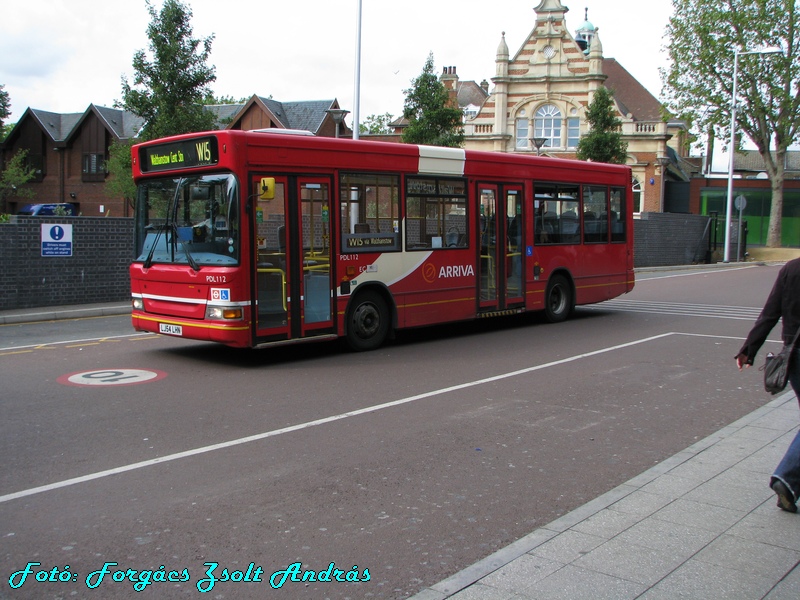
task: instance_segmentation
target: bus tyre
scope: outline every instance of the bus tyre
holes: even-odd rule
[[[353,301],[349,310],[347,320],[347,332],[346,337],[348,345],[355,351],[364,351],[376,349],[384,342],[389,331],[389,312],[386,303],[380,295],[373,291],[366,291],[359,294]]]
[[[550,281],[547,288],[545,299],[545,312],[547,320],[552,323],[563,322],[573,310],[573,302],[571,286],[565,277],[556,274]]]

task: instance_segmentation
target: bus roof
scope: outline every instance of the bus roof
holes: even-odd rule
[[[628,166],[531,155],[451,148],[359,139],[319,137],[304,131],[272,128],[257,130],[227,130],[187,134],[145,142],[134,146],[134,154],[138,155],[138,148],[174,144],[200,138],[216,137],[221,144],[229,143],[254,148],[280,147],[286,151],[280,158],[281,165],[288,167],[316,164],[344,169],[393,170],[433,175],[486,177],[489,172],[499,177],[531,178],[531,168],[549,171],[550,178],[565,170],[597,174],[604,173],[612,179],[631,172]],[[548,172],[533,175],[538,179],[548,179]],[[331,158],[331,151],[335,151],[335,165]]]

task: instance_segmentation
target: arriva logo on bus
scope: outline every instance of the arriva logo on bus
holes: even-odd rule
[[[474,270],[472,265],[466,264],[468,265],[445,265],[440,267],[438,273],[438,278],[448,278],[474,276]],[[431,263],[427,263],[423,266],[422,275],[426,282],[431,283],[436,279],[437,275],[436,266]]]

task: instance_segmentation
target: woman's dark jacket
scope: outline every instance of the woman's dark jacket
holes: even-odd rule
[[[747,364],[753,364],[753,360],[769,334],[779,320],[783,318],[782,338],[785,344],[790,344],[800,324],[800,258],[787,262],[780,270],[774,285],[760,315],[755,323],[739,353],[747,357]]]

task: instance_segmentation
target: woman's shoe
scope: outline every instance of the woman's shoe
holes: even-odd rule
[[[788,512],[795,513],[797,512],[797,507],[794,500],[793,494],[783,482],[779,480],[775,480],[772,484],[771,487],[778,497],[777,506],[783,510]]]

